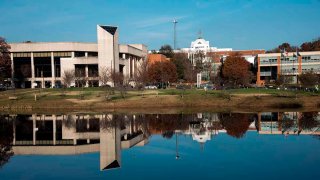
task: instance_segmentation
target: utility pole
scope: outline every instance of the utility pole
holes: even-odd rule
[[[174,45],[173,49],[176,50],[176,24],[179,22],[175,19],[173,20],[174,28]]]

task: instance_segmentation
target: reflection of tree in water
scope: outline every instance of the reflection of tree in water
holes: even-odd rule
[[[173,137],[174,133],[174,131],[165,131],[162,133],[162,137],[169,139],[171,139]]]
[[[116,127],[119,127],[119,125],[122,129],[127,124],[125,116],[121,114],[117,114],[109,115],[105,114],[107,115],[103,115],[103,117],[101,121],[100,122],[100,128],[104,130],[109,131]]]
[[[299,120],[299,127],[303,130],[312,130],[312,129],[317,127],[319,126],[319,122],[317,120],[318,112],[303,112],[301,115],[300,119]]]
[[[70,129],[71,128],[75,127],[76,123],[74,117],[73,116],[69,114],[70,115],[63,115],[63,122],[64,126]]]
[[[142,130],[144,137],[149,137],[151,135],[150,132],[149,127],[146,121],[145,115],[139,114],[141,115],[133,115],[136,117],[134,122],[135,122],[136,125]],[[133,116],[130,116],[132,119],[133,121]]]
[[[282,115],[281,114],[282,118],[280,122],[282,129],[282,133],[283,133],[291,129],[294,125],[294,120],[288,117],[283,114]]]
[[[226,130],[228,135],[238,138],[242,138],[248,129],[252,121],[252,115],[250,114],[231,113],[225,114],[227,113],[222,113],[220,114],[219,115],[221,124],[225,129]]]
[[[0,115],[0,168],[4,166],[9,160],[13,155],[12,146],[13,135],[13,131],[12,126],[13,128],[12,121],[5,120],[4,116]]]
[[[152,134],[161,133],[163,137],[170,139],[173,135],[175,130],[187,130],[189,127],[189,122],[193,120],[194,116],[195,115],[185,114],[148,114],[144,116],[146,120],[149,124],[149,128]]]
[[[320,140],[320,135],[314,135],[313,137],[319,140]]]

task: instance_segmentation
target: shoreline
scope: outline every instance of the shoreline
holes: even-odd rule
[[[19,100],[4,101],[0,101],[0,111],[3,112],[73,112],[77,111],[98,112],[139,112],[143,113],[158,112],[197,112],[201,111],[228,112],[232,111],[251,112],[274,111],[320,111],[320,96],[301,96],[297,97],[285,96],[279,97],[267,95],[253,95],[248,94],[244,95],[230,95],[230,97],[221,97],[206,95],[186,95],[183,97],[176,95],[154,95],[138,96],[125,99],[120,99],[109,101],[93,101],[89,99],[82,100],[78,99],[59,99],[32,101],[27,101],[23,99]]]

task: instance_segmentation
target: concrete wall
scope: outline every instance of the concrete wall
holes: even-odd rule
[[[10,43],[11,48],[10,51],[11,52],[44,52],[63,51],[86,51],[97,52],[98,48],[96,43],[89,43],[69,42],[32,42],[30,43]]]

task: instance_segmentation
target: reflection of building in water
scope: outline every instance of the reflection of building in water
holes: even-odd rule
[[[320,135],[320,114],[317,112],[265,112],[261,113],[258,113],[258,118],[257,122],[259,134],[282,134],[286,135],[293,134],[297,134]]]
[[[188,135],[191,135],[193,140],[198,142],[201,144],[203,144],[211,140],[212,136],[217,135],[220,130],[221,133],[221,127],[214,126],[217,121],[219,124],[219,119],[217,115],[218,114],[209,114],[211,115],[199,113],[197,114],[197,118],[190,122],[189,123],[189,129],[186,130],[181,133]]]
[[[220,133],[227,133],[226,125],[224,127],[221,121],[223,118],[219,116],[221,114],[219,113],[198,113],[196,118],[192,121],[189,124],[189,129],[182,131],[182,133],[187,135],[191,135],[193,140],[198,142],[202,145],[201,146],[205,144],[206,142],[211,140],[212,138]],[[248,119],[244,119],[246,120],[248,124],[245,128],[246,128],[245,131],[256,131],[256,129],[254,121],[251,121],[249,116],[248,115]],[[233,131],[229,127],[228,131]],[[237,119],[237,116],[233,117]]]
[[[100,152],[100,169],[103,170],[120,167],[121,165],[121,149],[125,149],[130,148],[136,145],[141,146],[148,142],[148,137],[144,135],[144,131],[141,125],[135,122],[135,116],[128,116],[114,117],[118,115],[35,115],[26,115],[12,116],[7,118],[13,119],[13,150],[15,155],[67,155],[88,153],[95,152]]]

